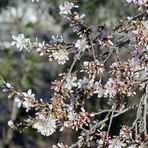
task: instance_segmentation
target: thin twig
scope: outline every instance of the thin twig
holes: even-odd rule
[[[111,126],[113,118],[114,113],[116,108],[116,104],[113,104],[112,109],[112,111],[109,123],[108,129],[107,133],[109,134],[109,133]]]
[[[79,58],[80,54],[81,54],[81,50],[79,50],[78,54],[75,55],[74,60],[69,70],[68,76],[69,74],[69,77],[71,73],[75,64]]]
[[[146,137],[147,135],[147,117],[146,119],[147,113],[147,106],[148,92],[148,88],[147,85],[145,89],[144,100],[144,111],[143,115],[144,127],[144,133]]]

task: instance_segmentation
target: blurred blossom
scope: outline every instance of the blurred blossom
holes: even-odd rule
[[[79,20],[85,17],[85,14],[81,14],[80,16],[77,12],[74,12],[74,16],[75,14],[74,18],[75,20]]]
[[[35,43],[35,44],[38,48],[35,50],[40,54],[38,55],[43,56],[44,55],[42,51],[42,49],[45,45],[45,44],[44,40],[42,43],[38,43],[37,39]]]
[[[126,0],[127,3],[132,3],[133,1],[133,4],[138,5],[145,5],[147,2],[147,0]]]
[[[63,144],[64,143],[58,143],[57,145],[53,145],[52,148],[68,148],[68,146]]]
[[[37,19],[37,14],[36,7],[30,4],[30,5],[25,4],[27,3],[20,3],[18,7],[9,6],[8,9],[2,11],[2,15],[0,17],[0,22],[8,22],[15,23],[15,21],[19,19],[20,21],[21,19],[21,23],[25,24],[30,23],[36,23],[38,18]]]
[[[75,44],[75,47],[83,51],[88,48],[90,47],[88,45],[86,39],[78,39]]]
[[[5,24],[4,25],[2,25],[1,29],[3,32],[3,27],[5,30],[5,28],[9,31],[10,28],[11,30],[13,26],[15,28],[11,31],[19,33],[23,26],[25,29],[26,33],[32,34],[33,33],[37,30],[35,29],[40,29],[40,32],[44,33],[48,33],[45,31],[50,31],[55,34],[59,34],[61,31],[61,25],[56,22],[55,18],[51,15],[50,15],[48,11],[49,7],[45,1],[41,1],[41,3],[40,5],[36,5],[31,2],[31,0],[27,1],[28,2],[23,2],[19,0],[15,0],[15,6],[9,6],[2,10],[1,11],[0,20],[0,24]],[[46,9],[41,5],[45,5],[47,6]],[[34,30],[34,26],[35,24],[35,28]],[[35,0],[37,1],[39,0]],[[24,31],[24,28],[23,29]]]
[[[67,116],[69,120],[74,120],[74,118],[76,114],[75,115],[74,111],[69,111]]]
[[[71,10],[73,7],[77,7],[79,6],[75,5],[71,2],[70,3],[68,1],[64,2],[64,5],[62,5],[58,6],[60,7],[60,14],[62,15],[66,15],[71,14]]]
[[[129,3],[130,3],[134,0],[125,0]]]
[[[11,120],[9,121],[8,122],[8,126],[12,128],[16,127],[15,126],[12,120]]]
[[[63,41],[63,37],[61,36],[56,35],[58,36],[56,36],[52,35],[52,39],[56,42],[58,42],[62,43]]]
[[[11,88],[12,87],[10,83],[6,83],[7,88]]]
[[[23,101],[18,98],[20,97],[15,97],[14,101],[17,103],[17,107],[20,108],[22,104]]]
[[[30,46],[29,48],[30,44],[31,46],[30,39],[26,38],[28,39],[25,38],[23,34],[20,34],[16,36],[14,35],[12,35],[12,39],[14,40],[11,44],[13,47],[15,44],[16,48],[18,48],[21,52],[24,48],[26,51],[29,50]]]
[[[32,0],[32,2],[39,2],[39,0]]]

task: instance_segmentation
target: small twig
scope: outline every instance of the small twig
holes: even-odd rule
[[[93,55],[94,60],[96,60],[95,52],[93,46],[93,42],[90,42]]]
[[[15,102],[13,100],[13,104],[11,113],[10,118],[12,121],[16,120],[18,110],[17,109]],[[5,140],[7,145],[9,145],[13,137],[13,131],[10,127],[7,132],[6,139],[7,140]]]
[[[137,123],[138,119],[140,118],[142,105],[143,101],[143,96],[142,96],[138,105],[137,113],[135,121],[133,122],[132,129],[134,128]]]
[[[114,50],[113,48],[111,51],[103,62],[105,64],[108,59],[109,59],[112,54]]]
[[[71,73],[75,64],[79,58],[80,54],[81,54],[81,50],[79,50],[78,54],[75,55],[74,60],[69,70],[68,75],[70,76]]]
[[[112,109],[112,111],[109,124],[107,133],[108,133],[109,136],[109,133],[111,126],[113,118],[114,113],[116,108],[116,104],[113,104]]]
[[[84,132],[86,132],[85,136],[87,136],[91,134],[92,132],[90,131],[94,131],[94,129],[98,128],[100,126],[105,123],[105,122],[109,120],[109,117],[108,117],[110,113],[110,111],[111,110],[107,110],[103,112],[109,112],[106,116],[105,119],[97,123],[92,127],[91,128],[90,130],[86,131]],[[131,109],[135,108],[135,105],[134,107],[132,106],[130,107],[129,107],[123,110],[118,112],[117,114],[113,114],[112,117],[113,118],[118,116],[130,110]],[[83,137],[74,144],[69,147],[69,148],[73,148],[77,146],[83,141]],[[115,110],[114,112],[116,112]]]
[[[144,127],[144,133],[146,137],[147,135],[147,117],[146,119],[147,115],[147,106],[148,92],[148,88],[147,85],[145,89],[144,100],[144,111],[143,115]]]
[[[94,116],[99,115],[103,113],[109,112],[113,112],[112,111],[111,109],[107,110],[100,110],[99,112],[95,113],[93,113]],[[120,112],[117,110],[115,110],[115,112]]]

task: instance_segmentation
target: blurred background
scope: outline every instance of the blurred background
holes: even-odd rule
[[[72,41],[75,36],[72,31],[67,22],[60,16],[59,11],[59,5],[64,3],[64,0],[41,0],[37,3],[32,3],[31,0],[0,0],[0,74],[6,81],[11,83],[18,91],[25,91],[31,88],[38,98],[42,98],[48,101],[50,98],[50,83],[58,77],[58,74],[62,72],[70,66],[70,63],[63,66],[58,65],[55,61],[50,63],[45,57],[40,57],[33,51],[29,52],[21,52],[17,49],[10,46],[12,39],[12,35],[16,35],[22,33],[27,37],[30,37],[33,41],[37,37],[41,41],[50,41],[52,35],[62,35],[65,41]],[[0,148],[33,148],[31,147],[44,148],[51,147],[52,144],[56,144],[57,142],[62,141],[69,144],[74,142],[78,136],[73,136],[71,130],[63,131],[66,132],[62,134],[57,132],[50,137],[44,137],[35,131],[30,129],[25,130],[22,134],[17,131],[10,130],[7,125],[8,120],[22,121],[27,116],[24,110],[17,110],[16,105],[12,99],[8,99],[7,95],[3,93],[1,88],[0,93]],[[71,0],[71,2],[79,5],[79,11],[86,14],[85,19],[85,23],[89,26],[93,27],[97,27],[100,25],[105,25],[112,29],[121,19],[125,19],[129,16],[136,14],[132,7],[126,7],[124,0]],[[118,126],[120,126],[121,122],[126,118],[122,117],[124,118],[118,119]],[[115,132],[116,127],[115,125],[114,132]]]

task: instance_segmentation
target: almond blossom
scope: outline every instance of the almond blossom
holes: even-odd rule
[[[23,102],[20,98],[19,100],[19,97],[15,97],[14,101],[17,103],[17,107],[20,108]]]
[[[51,114],[46,117],[45,115],[41,114],[39,114],[36,118],[35,122],[33,126],[33,128],[39,130],[37,131],[41,133],[41,134],[45,136],[49,136],[53,134],[55,131],[57,127],[56,126],[56,121],[55,117]]]
[[[104,88],[103,90],[102,84],[101,86],[100,82],[95,82],[94,87],[94,92],[92,93],[97,94],[98,94],[98,98],[100,98],[104,96],[105,90]]]
[[[69,91],[70,89],[71,91],[72,87],[76,87],[77,85],[77,83],[75,82],[77,79],[77,77],[72,77],[68,76],[66,79],[65,88],[67,88]]]
[[[59,64],[63,64],[62,65],[66,63],[66,60],[69,60],[68,53],[66,50],[62,49],[61,50],[54,52],[52,53],[54,54],[52,54],[55,60],[57,60]]]
[[[110,78],[109,79],[105,85],[105,94],[104,92],[105,97],[113,98],[117,93],[117,90],[113,87],[116,82],[115,83],[114,79]]]
[[[29,51],[31,43],[30,44],[30,39],[27,38],[27,40],[24,36],[24,34],[19,34],[18,36],[12,35],[12,39],[14,40],[11,44],[13,47],[15,44],[16,48],[18,48],[21,52],[24,48],[26,51]]]
[[[35,98],[35,94],[32,94],[32,90],[30,89],[26,92],[28,93],[24,92],[22,94],[24,95],[24,99],[22,103],[23,107],[26,108],[27,113],[33,106],[34,108]]]
[[[75,44],[75,47],[82,51],[83,51],[88,48],[89,48],[89,47],[85,38],[81,39],[78,39]]]
[[[111,31],[108,27],[100,26],[94,30],[93,27],[87,27],[81,19],[85,16],[81,15],[71,9],[79,7],[70,2],[65,2],[64,5],[60,5],[60,14],[67,18],[74,30],[78,36],[74,42],[65,43],[62,37],[53,37],[53,42],[46,42],[44,41],[31,43],[30,39],[26,39],[23,34],[16,36],[12,36],[13,40],[12,45],[14,45],[21,50],[25,49],[27,50],[34,49],[41,55],[47,55],[50,61],[54,60],[63,65],[69,60],[70,54],[74,56],[71,66],[67,64],[69,71],[64,72],[59,74],[58,80],[54,80],[51,85],[50,97],[49,100],[41,99],[37,100],[31,89],[26,92],[18,92],[10,84],[3,81],[4,85],[3,90],[9,94],[8,98],[14,97],[14,100],[18,108],[22,107],[26,109],[26,113],[33,108],[34,112],[31,116],[28,112],[29,120],[23,120],[26,122],[19,124],[14,124],[11,120],[7,123],[11,127],[19,130],[30,126],[35,129],[44,136],[50,136],[55,132],[57,128],[60,128],[60,132],[65,128],[75,129],[78,133],[79,136],[77,142],[71,146],[68,146],[61,143],[54,146],[55,148],[80,147],[94,147],[103,148],[107,147],[112,148],[129,147],[133,145],[137,146],[137,140],[139,146],[142,141],[148,141],[147,130],[147,83],[148,73],[147,62],[148,58],[147,53],[147,38],[146,27],[143,23],[144,17],[140,13],[141,20],[137,20],[133,18],[129,21],[121,22],[121,25]],[[121,130],[118,130],[118,136],[111,136],[112,120],[124,113],[134,109],[137,113],[132,129],[127,126],[122,126]],[[122,50],[118,44],[120,41],[127,49],[131,50],[130,58],[122,57]],[[144,8],[143,3],[146,1],[136,0],[127,0],[128,3],[132,3]],[[130,97],[136,98],[136,105],[128,107],[127,102]],[[125,32],[127,28],[128,33],[127,33],[117,41],[118,33]],[[82,66],[75,70],[78,59]],[[126,46],[122,42],[126,37],[129,40]],[[90,48],[93,49],[88,52],[85,51]],[[82,58],[82,52],[85,54],[84,58]],[[102,56],[107,56],[104,60]],[[111,40],[112,38],[114,42],[114,45]],[[143,136],[139,138],[140,134]],[[103,100],[109,100],[106,102]]]
[[[78,6],[73,4],[71,1],[70,4],[67,0],[65,3],[64,1],[64,5],[60,5],[60,14],[62,15],[66,15],[71,14],[71,9],[75,7],[77,8]]]

